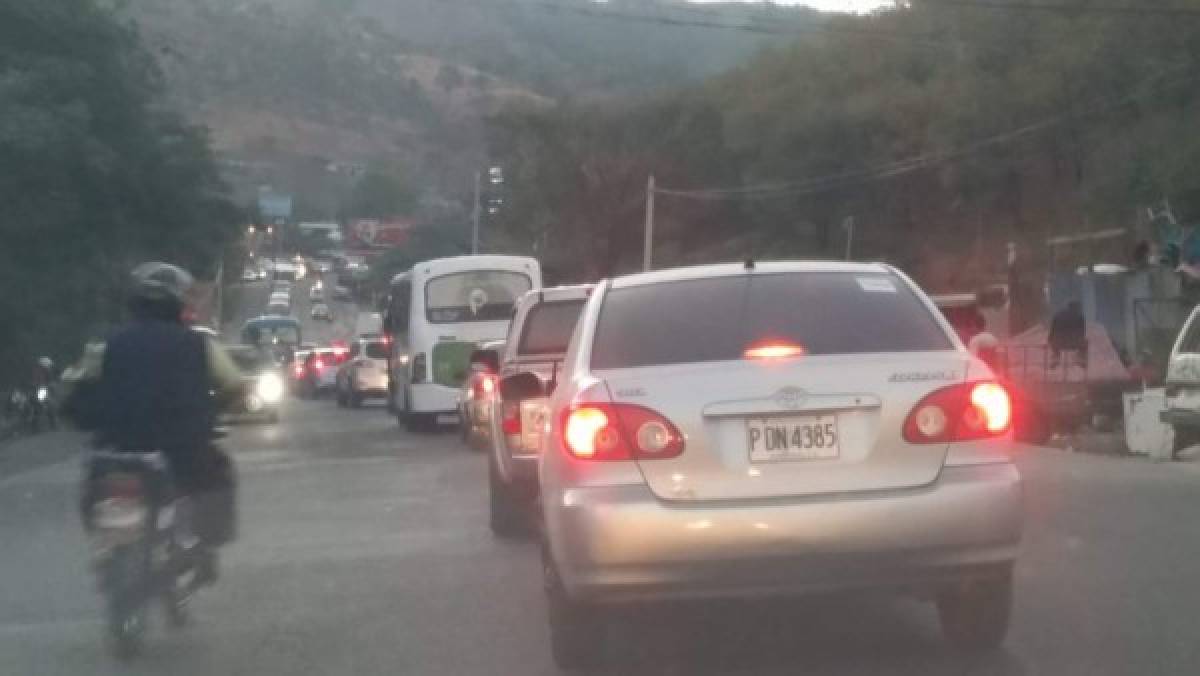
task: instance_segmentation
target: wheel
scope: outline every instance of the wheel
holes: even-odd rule
[[[512,538],[528,533],[528,522],[523,505],[512,488],[504,483],[499,474],[494,457],[489,456],[489,525],[494,535],[501,538]]]
[[[108,563],[104,585],[107,593],[107,613],[108,631],[114,653],[119,659],[130,659],[137,656],[143,647],[146,628],[146,610],[143,587],[146,577],[145,551],[140,545],[134,545],[121,548],[114,552]]]
[[[335,390],[335,399],[337,406],[341,408],[346,408],[347,404],[346,398],[340,386]]]
[[[361,408],[363,399],[361,394],[351,389],[348,396],[348,406],[355,409]]]
[[[555,664],[562,669],[584,669],[599,666],[603,659],[605,644],[605,622],[602,609],[569,599],[548,556],[544,555],[544,570],[551,649]]]
[[[1172,459],[1177,459],[1180,452],[1194,445],[1200,444],[1200,430],[1190,427],[1174,426],[1174,435],[1172,447]]]
[[[943,634],[951,646],[961,652],[976,654],[992,652],[999,649],[1005,638],[1009,624],[1012,602],[1012,576],[1010,571],[1001,576],[969,581],[942,592],[936,601]]]

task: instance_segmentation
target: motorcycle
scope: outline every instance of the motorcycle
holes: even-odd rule
[[[57,428],[57,417],[56,406],[51,389],[46,384],[37,388],[32,397],[29,397],[27,412],[27,428],[32,435],[41,431],[44,427],[52,430]]]
[[[187,604],[198,586],[197,563],[205,553],[191,527],[193,510],[190,499],[177,493],[172,484],[166,457],[160,452],[118,452],[93,450],[86,456],[85,519],[91,540],[92,564],[100,590],[106,601],[107,629],[115,654],[122,659],[134,658],[143,648],[150,603],[161,600],[169,626],[179,627],[188,623]]]

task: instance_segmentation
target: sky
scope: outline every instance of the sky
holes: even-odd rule
[[[884,5],[893,4],[889,1],[881,0],[775,0],[775,4],[784,5],[806,5],[817,9],[829,11],[868,11]],[[725,0],[691,0],[695,2],[716,2]],[[762,0],[741,0],[749,2],[759,2]]]

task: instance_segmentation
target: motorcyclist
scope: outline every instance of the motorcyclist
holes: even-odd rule
[[[81,426],[94,430],[98,446],[127,451],[160,450],[167,456],[177,488],[195,504],[195,531],[205,549],[196,570],[200,582],[210,582],[217,578],[215,548],[234,538],[234,480],[231,460],[211,442],[217,409],[213,394],[236,395],[244,386],[240,371],[225,351],[209,336],[190,330],[184,321],[193,279],[184,269],[165,263],[153,262],[140,265],[133,270],[129,309],[133,320],[106,340],[100,360],[93,354],[90,363],[99,365],[99,374],[88,373],[87,351],[78,374],[72,373],[78,392],[88,391],[87,402],[73,402],[70,408],[79,413]],[[84,506],[86,519],[89,498],[85,483]],[[80,389],[79,383],[91,379],[93,387]]]

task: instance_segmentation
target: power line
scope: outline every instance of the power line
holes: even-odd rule
[[[1148,91],[1133,92],[1114,100],[1099,102],[1082,110],[1057,115],[998,134],[983,138],[956,149],[923,154],[859,170],[853,170],[792,181],[728,188],[682,189],[656,188],[656,193],[670,196],[706,200],[781,198],[799,196],[888,179],[955,161],[987,149],[1027,137],[1080,117],[1087,117],[1115,109],[1155,93],[1194,82],[1200,79],[1200,73],[1191,73],[1186,76],[1158,84]],[[1168,73],[1160,73],[1157,77],[1161,78]]]
[[[734,23],[630,12],[622,10],[600,9],[537,0],[529,3],[515,3],[535,6],[550,11],[568,13],[602,19],[642,23],[653,23],[678,27],[739,31],[765,35],[792,36],[814,33],[847,34],[908,43],[937,48],[954,48],[958,45],[924,36],[872,29],[830,25],[826,23],[801,26],[771,26],[753,21]],[[673,12],[679,10],[714,16],[720,16],[714,12],[700,8],[673,8]]]
[[[1188,7],[1177,7],[1094,4],[1041,3],[1024,1],[962,0],[920,0],[916,5],[931,5],[988,10],[1007,10],[1033,12],[1048,12],[1068,14],[1090,13],[1152,18],[1163,17],[1191,17],[1200,18],[1200,8]]]

